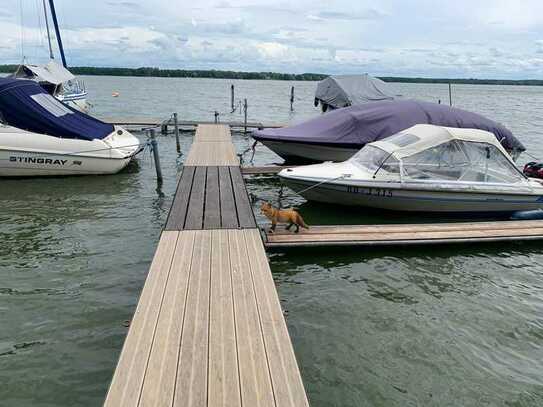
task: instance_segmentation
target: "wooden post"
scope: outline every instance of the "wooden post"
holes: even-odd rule
[[[246,134],[247,130],[247,111],[248,107],[247,100],[245,97],[244,102],[243,108],[244,112],[244,131]]]
[[[168,123],[166,122],[167,123],[162,123],[161,128],[161,134],[166,135],[168,134]]]
[[[231,87],[231,112],[234,112],[236,107],[235,106],[235,91],[234,84],[232,84]]]
[[[294,86],[291,87],[290,102],[290,110],[293,111],[294,94]]]
[[[450,106],[452,106],[452,92],[451,85],[450,81],[448,85],[449,87],[449,94]]]
[[[148,131],[150,132],[151,146],[153,154],[155,165],[157,177],[157,181],[160,185],[161,184],[163,179],[162,174],[160,163],[158,148],[158,144],[155,135],[155,131],[156,130],[152,129]]]
[[[177,153],[180,153],[181,151],[180,146],[179,133],[178,120],[177,113],[173,113],[174,124],[174,128],[176,141],[176,149]]]

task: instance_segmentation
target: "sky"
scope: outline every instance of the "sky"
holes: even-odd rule
[[[275,0],[147,0],[141,1],[96,0],[90,1],[56,0],[56,7],[69,66],[139,67],[144,66],[186,69],[212,69],[298,73],[311,72],[332,74],[365,73],[381,76],[528,79],[543,79],[543,0],[457,0],[453,1],[409,0]],[[41,0],[0,0],[0,63],[20,63],[24,54],[26,61],[37,63],[46,62],[48,54]]]

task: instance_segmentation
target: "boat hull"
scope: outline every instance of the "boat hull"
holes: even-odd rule
[[[330,146],[326,145],[303,143],[266,140],[258,140],[264,145],[281,157],[287,162],[292,163],[322,162],[327,161],[345,161],[354,155],[361,148],[351,148]]]
[[[543,196],[530,194],[489,193],[427,190],[406,187],[398,188],[389,188],[381,186],[359,186],[331,183],[318,184],[318,182],[306,180],[283,178],[284,182],[292,189],[308,200],[313,201],[353,206],[359,206],[398,211],[449,213],[506,213],[543,208]]]
[[[114,174],[125,168],[135,155],[141,150],[142,146],[136,137],[125,131],[120,134],[116,131],[103,140],[91,140],[63,139],[45,135],[33,133],[10,127],[0,127],[0,177],[21,177]]]

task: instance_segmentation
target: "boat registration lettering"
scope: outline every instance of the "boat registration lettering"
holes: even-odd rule
[[[391,197],[393,194],[392,195],[392,190],[381,188],[363,188],[355,186],[347,186],[347,192],[350,193],[358,194],[358,193],[366,195],[372,196]]]

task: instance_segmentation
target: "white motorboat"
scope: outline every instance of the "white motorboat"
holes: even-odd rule
[[[330,162],[282,170],[279,175],[286,184],[308,200],[337,204],[352,205],[402,211],[476,213],[505,213],[543,208],[543,186],[538,180],[526,177],[515,165],[512,159],[493,134],[484,130],[451,128],[431,125],[416,125],[390,137],[368,144],[348,160],[340,163]]]
[[[122,128],[104,123],[65,105],[49,94],[35,82],[31,81],[6,78],[0,79],[0,145],[0,176],[7,177],[100,174],[113,174],[124,168],[143,147],[139,139]]]

